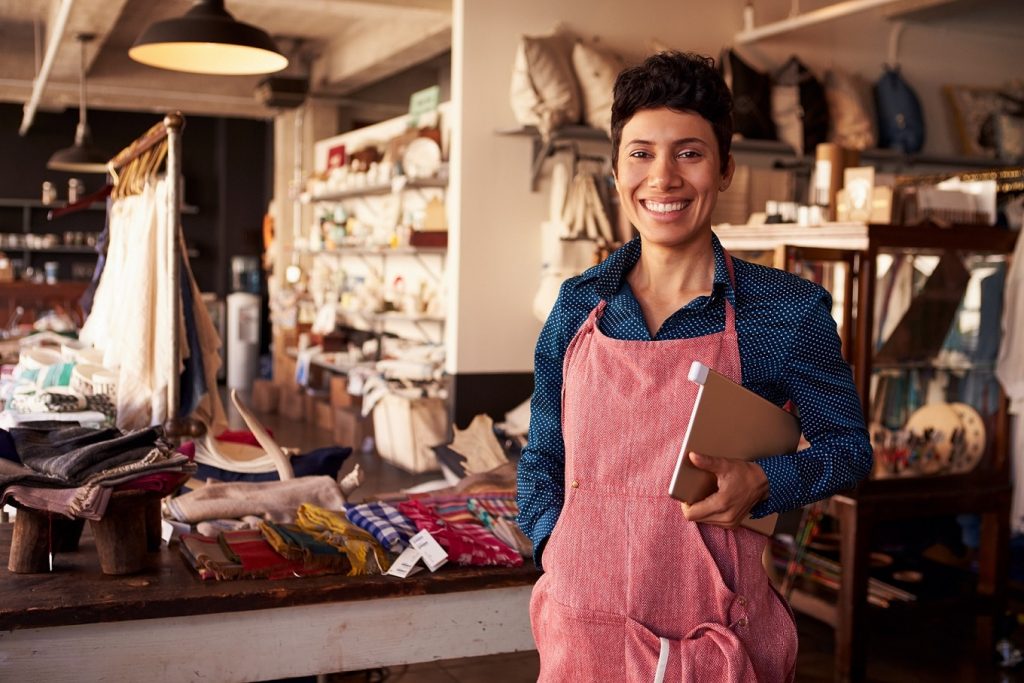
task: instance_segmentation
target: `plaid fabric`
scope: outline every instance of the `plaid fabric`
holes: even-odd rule
[[[428,506],[417,500],[399,503],[399,511],[410,518],[420,530],[426,529],[447,552],[450,560],[455,563],[464,565],[481,566],[495,565],[517,567],[523,564],[523,557],[478,523],[449,523],[442,519]]]
[[[514,520],[518,514],[518,507],[513,496],[505,498],[470,498],[467,502],[468,509],[480,518],[483,523],[487,526],[487,522],[482,517],[481,513],[485,512],[494,517],[499,517]]]
[[[532,544],[519,528],[515,520],[518,510],[514,501],[496,500],[484,500],[470,499],[467,506],[498,539],[524,556],[532,556]]]
[[[466,500],[436,503],[430,500],[420,501],[431,508],[441,518],[450,523],[458,523],[479,524],[480,522],[477,517],[473,514],[469,508]]]
[[[345,512],[350,522],[371,534],[385,548],[395,553],[401,553],[408,545],[408,541],[417,531],[414,525],[390,504],[381,502],[372,502],[359,504],[345,504]]]

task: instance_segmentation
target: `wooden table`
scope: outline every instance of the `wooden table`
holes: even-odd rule
[[[529,593],[539,573],[530,566],[517,569],[445,567],[432,575],[425,571],[411,578],[331,576],[284,580],[201,581],[182,559],[176,545],[148,555],[145,571],[131,576],[103,576],[91,537],[85,533],[79,552],[56,555],[53,573],[19,575],[0,570],[0,680],[44,681],[195,681],[243,682],[534,649],[528,614]],[[0,523],[0,557],[8,556],[12,525]]]

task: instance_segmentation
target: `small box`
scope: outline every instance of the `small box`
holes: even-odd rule
[[[433,231],[425,231],[413,230],[410,236],[409,245],[415,247],[442,248],[447,247],[448,239],[448,232],[439,230]]]
[[[279,399],[280,388],[271,381],[263,379],[255,379],[253,382],[251,400],[253,410],[259,413],[272,414],[277,412]]]
[[[284,417],[291,420],[300,420],[304,419],[305,413],[305,393],[296,387],[286,387],[282,386],[279,391],[278,412]]]
[[[390,393],[383,397],[373,409],[375,440],[378,455],[384,460],[411,473],[419,473],[440,469],[432,447],[446,442],[448,431],[448,414],[446,405],[441,398],[420,398],[412,399]]]

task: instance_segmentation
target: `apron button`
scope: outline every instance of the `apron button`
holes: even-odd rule
[[[577,480],[573,480],[571,483],[571,487],[574,488],[578,488],[579,486],[579,484]]]

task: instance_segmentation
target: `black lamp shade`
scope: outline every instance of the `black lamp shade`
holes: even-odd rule
[[[219,75],[249,75],[271,73],[284,69],[288,64],[287,58],[279,52],[274,42],[267,33],[256,27],[236,21],[224,8],[223,0],[199,0],[182,17],[153,23],[128,51],[133,60],[154,67],[183,72]]]
[[[73,145],[53,153],[47,163],[47,168],[51,170],[79,173],[107,173],[107,166],[108,156],[92,144],[90,131],[87,124],[79,123]]]

